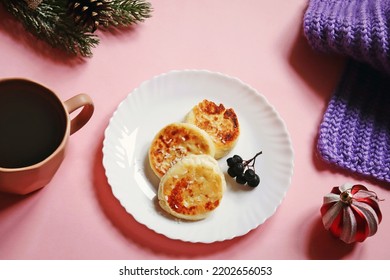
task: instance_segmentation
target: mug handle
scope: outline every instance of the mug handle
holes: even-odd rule
[[[83,107],[81,111],[72,120],[71,118],[70,131],[70,135],[71,135],[80,129],[88,122],[92,115],[94,110],[94,105],[92,99],[86,94],[79,94],[72,97],[64,102],[65,107],[69,114],[82,107]]]

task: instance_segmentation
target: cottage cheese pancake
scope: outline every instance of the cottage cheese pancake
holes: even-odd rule
[[[149,162],[152,169],[156,175],[160,178],[177,162],[184,157],[191,154],[203,154],[213,156],[215,155],[215,147],[209,135],[204,131],[193,124],[185,123],[172,123],[161,129],[154,138],[149,149]]]
[[[204,100],[197,105],[186,115],[186,122],[197,126],[207,132],[211,137],[215,146],[215,158],[218,159],[226,155],[235,145],[238,139],[240,132],[240,128],[237,116],[232,108],[226,109],[223,104],[216,105],[214,102],[208,100]]]
[[[175,217],[188,220],[197,220],[204,219],[220,205],[226,185],[225,178],[219,167],[217,162],[211,155],[188,155],[171,167],[161,179],[158,191],[158,198],[161,208]]]

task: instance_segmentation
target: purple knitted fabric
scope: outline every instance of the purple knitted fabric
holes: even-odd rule
[[[309,43],[315,50],[340,54],[350,58],[342,78],[329,103],[320,126],[317,146],[319,153],[323,159],[338,166],[359,174],[390,182],[390,48],[390,0],[310,0],[304,19],[304,31]]]
[[[307,38],[312,47],[317,50],[327,52],[334,52],[339,54],[346,55],[358,61],[366,62],[375,68],[385,71],[390,74],[390,32],[389,28],[390,22],[390,0],[309,0],[309,5],[304,17],[304,31]]]

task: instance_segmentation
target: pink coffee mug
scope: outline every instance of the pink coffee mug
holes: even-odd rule
[[[77,131],[87,123],[93,114],[94,106],[90,97],[85,94],[78,94],[63,102],[59,98],[56,94],[49,89],[35,82],[19,78],[0,80],[0,191],[18,194],[27,194],[46,186],[52,179],[63,160],[69,136]],[[72,119],[70,114],[78,109],[82,109]]]

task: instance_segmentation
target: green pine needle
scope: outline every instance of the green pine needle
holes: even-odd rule
[[[131,1],[125,0],[112,0],[111,5],[112,9],[113,7],[112,21],[109,23],[114,26],[128,26],[136,23],[141,22],[150,17],[152,12],[152,7],[150,3],[142,0],[135,0]]]
[[[45,0],[34,10],[29,8],[23,0],[0,0],[0,2],[5,8],[9,12],[18,20],[22,23],[26,30],[38,38],[46,42],[51,46],[65,51],[70,54],[79,55],[84,57],[88,57],[92,56],[92,48],[96,47],[100,42],[98,37],[82,27],[75,24],[73,18],[68,15],[68,0]],[[142,0],[114,0],[111,2],[112,10],[112,19],[107,27],[113,26],[117,27],[122,26],[127,26],[142,21],[150,16],[152,9],[150,3]]]
[[[53,47],[64,50],[68,53],[88,57],[92,55],[91,49],[99,43],[99,39],[94,35],[86,33],[81,29],[75,26],[73,22],[66,14],[67,0],[45,0],[34,10],[29,8],[24,1],[16,1],[0,0],[0,1],[6,9],[9,12],[18,20],[22,23],[26,30],[38,38],[46,42]]]

